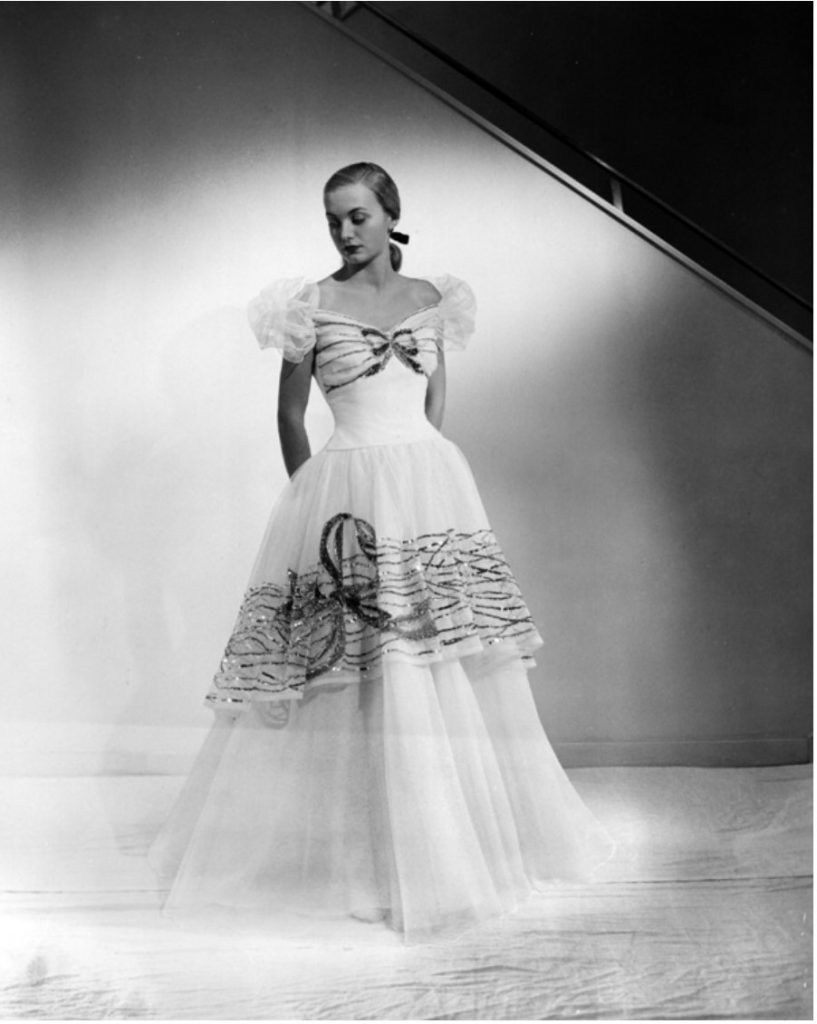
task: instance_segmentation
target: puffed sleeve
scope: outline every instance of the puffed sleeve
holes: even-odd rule
[[[464,349],[475,329],[476,299],[470,286],[462,280],[450,275],[446,275],[430,279],[441,295],[440,312],[443,322],[443,347],[447,350],[459,350]]]
[[[261,348],[273,347],[280,350],[284,358],[299,364],[315,345],[315,329],[312,315],[318,304],[318,286],[304,278],[278,280],[262,290],[248,305],[248,320]]]

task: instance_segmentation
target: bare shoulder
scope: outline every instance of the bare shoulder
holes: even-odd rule
[[[333,275],[328,275],[321,279],[317,280],[316,284],[321,291],[330,290],[336,285],[336,281]]]
[[[316,282],[319,292],[319,300],[322,306],[331,305],[332,302],[337,301],[338,295],[342,294],[342,290],[339,292],[338,282],[335,274],[330,274]]]
[[[404,278],[410,287],[412,297],[418,306],[432,305],[439,302],[442,297],[436,287],[427,280],[415,278]]]

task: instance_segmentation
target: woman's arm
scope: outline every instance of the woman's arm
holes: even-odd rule
[[[290,477],[311,455],[309,442],[304,424],[304,419],[311,384],[313,353],[310,353],[300,364],[283,360],[280,373],[277,417],[280,445],[286,469]]]
[[[441,346],[438,351],[438,362],[437,367],[429,379],[425,401],[425,413],[427,418],[436,429],[441,430],[444,412],[446,389],[446,380],[444,356]]]

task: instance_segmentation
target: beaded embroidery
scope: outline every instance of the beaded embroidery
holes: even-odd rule
[[[301,574],[290,571],[287,583],[264,583],[247,591],[208,701],[226,705],[273,694],[300,696],[307,683],[328,672],[366,673],[377,667],[382,656],[391,653],[422,660],[425,656],[437,661],[444,650],[470,641],[470,648],[511,640],[523,656],[541,643],[508,564],[492,532],[486,528],[469,534],[452,530],[407,540],[377,539],[373,525],[348,513],[338,513],[323,526],[315,569]]]
[[[436,368],[441,337],[438,319],[432,318],[425,323],[397,328],[390,332],[352,322],[325,320],[317,323],[316,376],[326,395],[361,378],[373,376],[384,370],[393,356],[403,365],[417,374],[430,376]]]

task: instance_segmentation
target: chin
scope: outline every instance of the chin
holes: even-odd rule
[[[371,255],[359,253],[359,254],[348,255],[344,254],[343,259],[347,266],[354,267],[366,266],[372,259]]]

